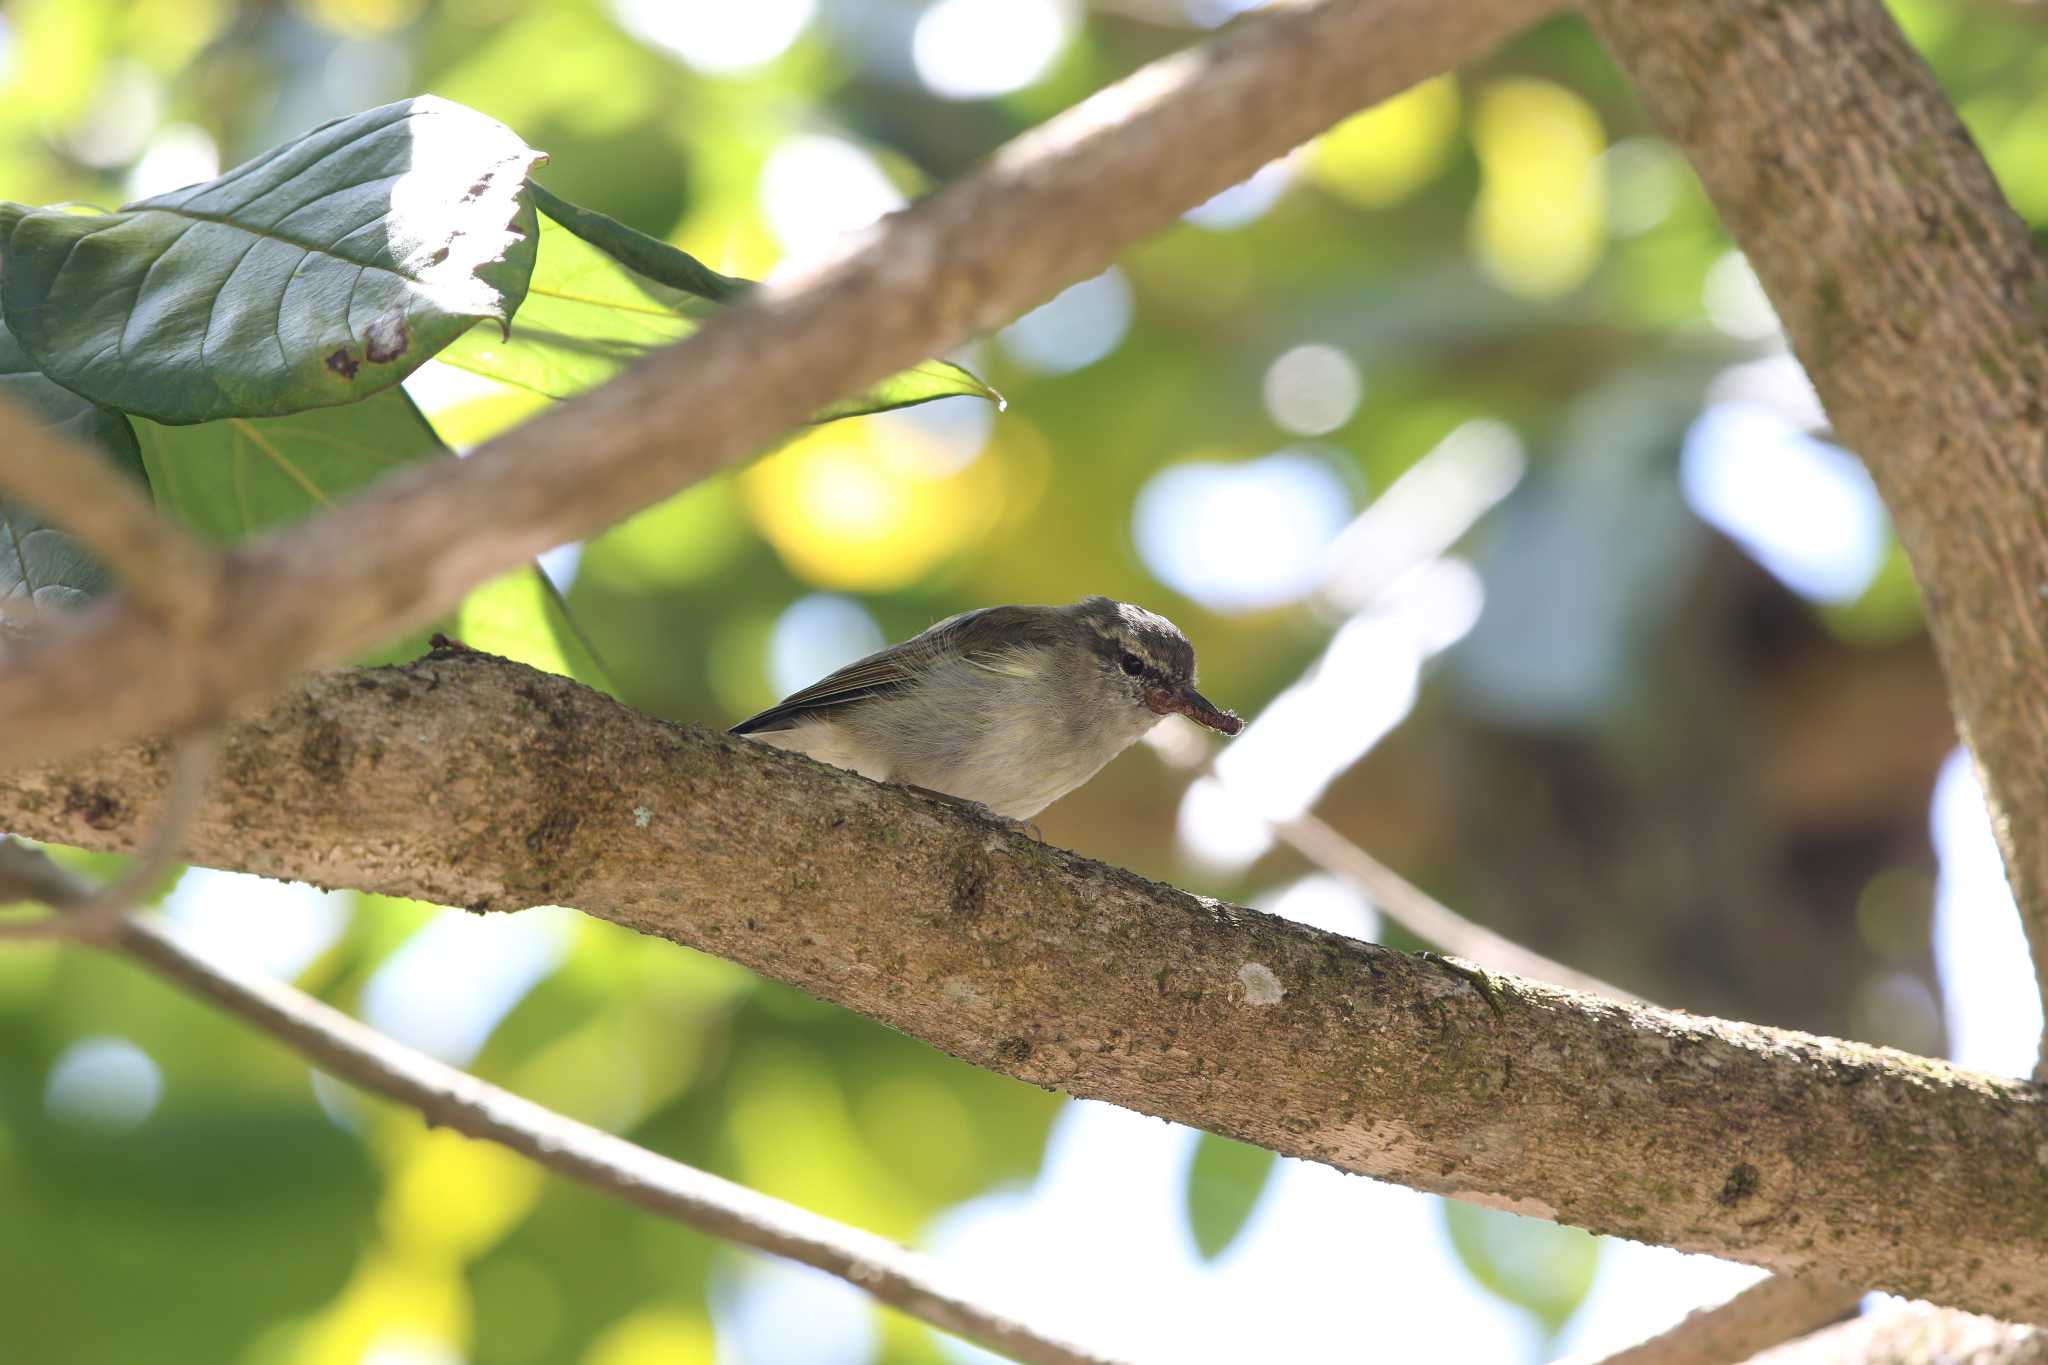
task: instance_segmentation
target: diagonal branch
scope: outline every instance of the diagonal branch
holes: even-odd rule
[[[1358,1172],[1607,1232],[1902,1293],[2020,1320],[2048,1321],[2048,1096],[2034,1088],[1882,1049],[1604,1000],[1428,961],[1186,894],[1008,833],[947,804],[719,734],[659,723],[566,680],[468,651],[439,653],[403,668],[325,673],[228,732],[216,792],[191,826],[186,853],[209,864],[493,910],[557,902],[735,960],[995,1070]],[[141,836],[139,813],[164,776],[139,745],[82,764],[0,778],[0,827],[88,847],[128,847]]]
[[[429,1121],[506,1147],[557,1173],[722,1240],[791,1259],[840,1277],[879,1300],[922,1320],[1038,1365],[1114,1365],[1111,1357],[1052,1338],[988,1306],[980,1292],[956,1281],[934,1262],[897,1244],[656,1154],[624,1139],[561,1115],[412,1049],[291,986],[206,959],[148,919],[124,918],[97,941],[281,1040],[317,1066],[418,1111]],[[10,841],[0,845],[0,900],[17,894],[44,901],[65,916],[95,912],[110,896],[53,863],[43,852]]]
[[[1733,0],[1706,6],[1679,0],[1591,0],[1589,18],[1663,125],[1685,150],[1764,285],[1840,436],[1867,461],[1916,571],[1962,733],[1978,764],[2043,991],[2048,992],[2048,561],[2048,267],[2004,197],[1955,110],[1878,0]]]
[[[413,464],[334,512],[234,556],[217,625],[191,649],[172,649],[163,627],[123,600],[98,608],[83,634],[43,644],[0,670],[0,766],[80,752],[97,745],[176,729],[229,703],[264,694],[311,665],[344,659],[454,606],[469,588],[562,542],[587,535],[761,449],[827,403],[1009,320],[1350,112],[1478,55],[1561,4],[1555,0],[1305,0],[1235,26],[1209,43],[1151,65],[1001,149],[983,169],[876,227],[856,251],[790,282],[763,288],[696,335],[582,399],[562,405],[460,460]]]
[[[1049,1365],[1108,1365],[1111,1357],[1058,1340],[988,1306],[980,1290],[957,1282],[932,1260],[884,1239],[707,1173],[555,1112],[427,1056],[284,984],[208,961],[147,920],[129,920],[119,932],[118,949],[156,972],[276,1037],[323,1069],[418,1110],[432,1123],[505,1146],[556,1173],[717,1238],[824,1270],[905,1313],[1023,1361]]]
[[[1748,1287],[1725,1302],[1693,1312],[1667,1330],[1633,1346],[1600,1358],[1594,1365],[1730,1365],[1819,1330],[1853,1313],[1863,1293],[1825,1279],[1774,1275]]]

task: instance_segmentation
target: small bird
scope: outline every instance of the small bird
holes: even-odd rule
[[[1244,727],[1237,715],[1218,709],[1196,690],[1194,647],[1170,620],[1139,607],[1095,595],[1068,606],[1016,605],[978,609],[947,618],[917,636],[852,663],[731,729],[742,735],[877,779],[897,782],[977,803],[1012,821],[1024,821],[1083,783],[1170,713],[1232,736]]]

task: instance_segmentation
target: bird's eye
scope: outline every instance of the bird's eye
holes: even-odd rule
[[[1143,662],[1135,655],[1127,651],[1120,654],[1119,665],[1125,674],[1135,677],[1143,672]]]

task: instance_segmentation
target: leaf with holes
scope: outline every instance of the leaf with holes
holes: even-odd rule
[[[75,537],[44,522],[32,509],[0,498],[0,603],[24,596],[40,608],[70,608],[107,588],[108,575]],[[118,466],[142,481],[144,473],[135,433],[123,414],[98,406],[50,381],[34,366],[5,327],[0,324],[0,396],[23,405],[62,432],[103,451]]]
[[[0,313],[38,367],[59,383],[108,406],[169,423],[283,415],[358,400],[389,387],[480,320],[506,325],[521,303],[534,260],[535,220],[526,174],[542,158],[500,123],[445,100],[422,96],[333,122],[214,179],[99,215],[9,206],[0,215]]]
[[[536,184],[531,188],[540,212],[539,251],[525,303],[507,331],[477,327],[439,353],[443,362],[553,398],[569,398],[606,382],[642,356],[689,336],[724,303],[739,297],[749,282],[718,274],[674,246],[558,198]],[[926,361],[816,415],[818,421],[908,406],[951,396],[973,396],[1001,403],[1001,396],[966,369],[943,361]]]

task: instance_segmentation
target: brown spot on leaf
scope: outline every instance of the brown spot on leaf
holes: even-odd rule
[[[325,357],[325,366],[344,380],[353,380],[360,368],[359,363],[346,348],[337,348]]]
[[[364,331],[365,358],[372,363],[384,364],[396,360],[406,352],[409,342],[404,316],[398,312],[375,319]]]

